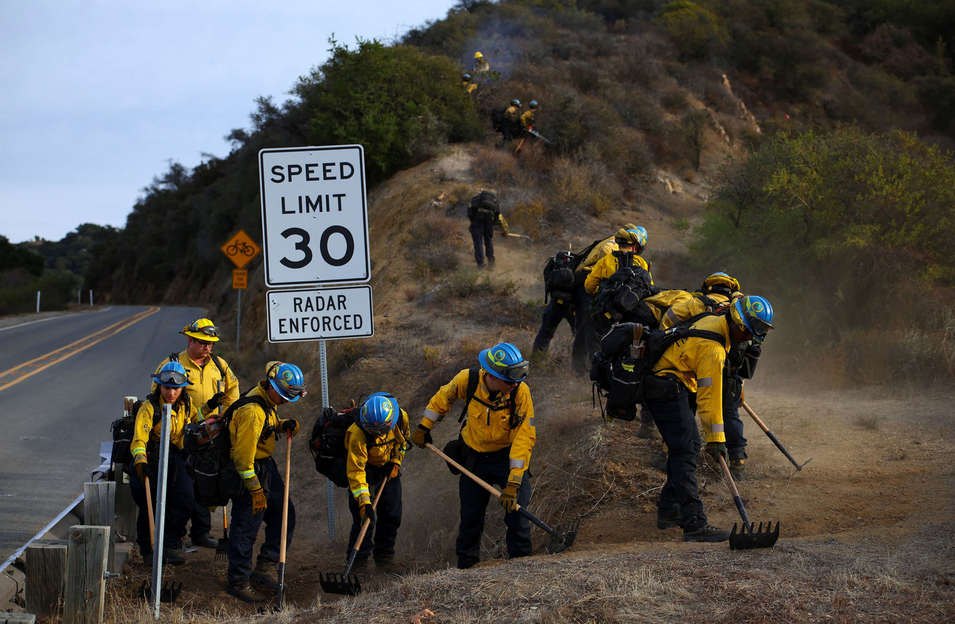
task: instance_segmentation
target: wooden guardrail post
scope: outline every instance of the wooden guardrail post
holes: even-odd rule
[[[35,624],[36,620],[36,614],[20,613],[10,613],[0,612],[0,624]]]
[[[102,624],[104,615],[106,574],[109,546],[108,542],[110,531],[109,527],[81,525],[71,527],[68,541],[66,583],[64,599],[63,624]]]
[[[116,521],[113,526],[117,535],[113,542],[120,540],[131,543],[135,542],[137,535],[136,525],[138,512],[138,508],[133,500],[130,486],[123,471],[124,464],[115,464],[116,482],[115,505]]]
[[[32,614],[51,617],[59,614],[64,591],[68,540],[34,540],[26,549],[25,589],[26,611]]]
[[[113,528],[115,520],[115,503],[116,483],[112,481],[104,481],[102,482],[87,482],[84,486],[84,496],[85,512],[84,521],[86,525],[105,527],[109,528],[108,542],[109,548],[107,563],[109,571],[116,572],[115,565],[115,532]]]

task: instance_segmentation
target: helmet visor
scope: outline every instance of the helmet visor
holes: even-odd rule
[[[364,422],[363,420],[362,425],[366,432],[376,436],[386,435],[392,428],[392,422]]]
[[[751,327],[754,338],[761,342],[765,339],[769,332],[775,329],[773,325],[755,316],[749,316],[747,320],[748,320]]]
[[[298,397],[307,395],[306,385],[302,385],[282,385],[283,392],[291,399],[295,399]]]
[[[513,383],[521,382],[526,378],[529,368],[529,362],[525,360],[519,363],[504,367],[498,367],[491,364],[495,372],[506,381]]]
[[[190,332],[202,333],[203,334],[210,337],[217,338],[219,337],[219,329],[215,326],[206,326],[200,328],[193,324],[189,329]]]
[[[173,370],[163,370],[158,375],[157,377],[159,385],[179,387],[187,385],[187,378],[183,374]]]

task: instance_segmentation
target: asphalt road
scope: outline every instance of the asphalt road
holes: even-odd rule
[[[187,324],[206,313],[199,308],[163,307],[159,311],[35,374],[14,383],[0,385],[0,557],[1,562],[30,539],[83,491],[83,484],[90,479],[90,472],[99,465],[100,442],[111,441],[110,422],[122,416],[124,395],[146,396],[150,387],[150,377],[161,359],[186,347],[184,337],[177,333]],[[36,323],[0,328],[0,373],[42,356],[149,309],[145,307],[113,307],[100,312],[69,315]]]

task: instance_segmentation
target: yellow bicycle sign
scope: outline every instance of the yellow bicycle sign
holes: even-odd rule
[[[221,251],[233,262],[238,269],[242,268],[262,251],[260,248],[243,230],[239,230],[236,234],[231,237],[225,244],[220,247]]]

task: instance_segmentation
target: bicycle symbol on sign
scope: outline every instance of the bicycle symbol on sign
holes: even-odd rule
[[[255,250],[253,246],[244,241],[236,241],[226,247],[226,254],[231,257],[240,254],[240,253],[245,256],[255,256]]]

